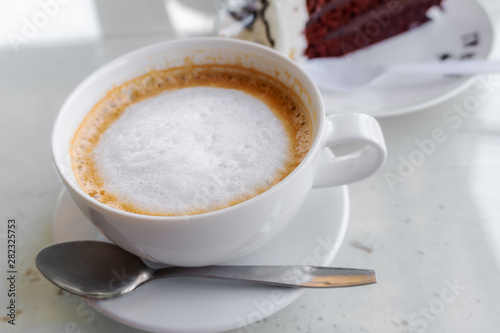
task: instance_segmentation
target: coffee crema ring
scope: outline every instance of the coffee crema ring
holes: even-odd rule
[[[74,172],[82,189],[95,199],[109,206],[125,211],[139,214],[169,216],[198,214],[225,208],[247,200],[267,190],[281,181],[297,167],[310,149],[311,139],[311,122],[306,109],[296,94],[282,83],[268,75],[238,66],[226,65],[191,65],[159,71],[153,71],[113,88],[86,116],[77,131],[71,145],[71,154]],[[226,178],[212,175],[209,182],[202,181],[198,187],[187,177],[179,183],[167,182],[160,187],[161,181],[149,185],[149,190],[141,189],[142,200],[130,199],[133,195],[129,188],[117,190],[108,184],[113,175],[106,175],[95,156],[106,141],[106,135],[119,136],[112,129],[135,109],[139,112],[155,103],[162,103],[164,109],[176,105],[175,117],[183,117],[183,112],[179,112],[183,105],[196,102],[197,95],[202,106],[215,104],[220,111],[225,110],[223,116],[212,113],[212,118],[221,117],[219,123],[211,124],[206,120],[198,122],[206,135],[199,140],[199,146],[206,147],[207,141],[216,140],[216,132],[232,131],[237,142],[238,134],[247,133],[248,141],[236,149],[229,140],[220,149],[230,148],[238,151],[229,151],[221,155],[242,154],[239,159],[223,159],[217,162],[227,164],[229,169],[245,162],[242,158],[246,155],[248,160],[255,154],[264,158],[267,152],[273,152],[273,144],[286,143],[283,149],[286,156],[282,158],[279,165],[252,184],[238,184],[241,180],[236,169]],[[173,173],[190,172],[201,178],[203,168],[197,168],[200,161],[189,161],[189,152],[167,162],[165,168],[157,167],[164,175],[162,179]],[[149,207],[148,203],[155,193],[169,190],[177,187],[165,196],[170,203],[177,200],[174,208]],[[241,93],[256,101],[247,100],[252,107],[244,112],[251,113],[260,103],[268,107],[271,113],[233,115],[230,111],[244,109],[240,102],[247,99]],[[195,134],[192,124],[197,111],[188,114],[184,112],[185,119],[174,129],[183,128],[183,132],[177,133],[177,138]],[[233,191],[231,197],[221,201],[211,202],[215,192],[240,187],[241,191]],[[117,133],[131,132],[145,117],[132,118],[131,122]],[[141,148],[140,144],[130,140],[126,147],[137,144],[138,154],[155,142],[147,139],[148,143]],[[211,95],[217,95],[218,101],[227,100],[222,106],[207,98]],[[155,167],[145,165],[144,182]],[[155,122],[164,121],[169,125],[169,115],[167,110],[162,118],[156,118]],[[176,154],[181,150],[169,149],[167,144],[164,154]],[[157,129],[161,140],[173,140]],[[113,163],[112,148],[105,154]],[[183,98],[182,102],[166,100],[171,97]],[[169,174],[168,163],[177,165]],[[148,117],[157,113],[152,106]],[[187,159],[188,163],[181,166],[182,159]],[[277,138],[278,134],[283,135],[284,141]],[[249,165],[248,173],[255,172]],[[235,95],[232,103],[230,94]],[[232,123],[226,119],[235,118]]]

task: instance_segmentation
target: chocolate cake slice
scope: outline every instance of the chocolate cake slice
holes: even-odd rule
[[[308,45],[304,53],[308,58],[325,57],[331,56],[338,57],[368,46],[407,31],[429,21],[427,13],[430,8],[441,5],[442,0],[306,0],[309,18],[304,30]]]
[[[322,57],[340,57],[378,42],[415,28],[430,20],[427,14],[432,7],[441,7],[442,0],[226,0],[228,5],[225,9],[232,20],[237,22],[228,25],[219,31],[221,35],[242,38],[258,42],[274,48],[295,60]]]

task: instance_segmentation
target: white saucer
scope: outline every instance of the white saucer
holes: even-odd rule
[[[261,320],[285,307],[302,295],[304,289],[289,289],[214,280],[176,278],[152,281],[131,293],[116,299],[103,301],[88,301],[95,309],[120,322],[130,326],[154,332],[218,332],[237,328]],[[290,264],[330,265],[341,244],[347,227],[349,211],[349,202],[347,186],[312,190],[304,205],[295,218],[285,230],[265,246],[246,256],[227,263],[229,264],[254,265]],[[55,243],[76,240],[106,240],[97,230],[80,212],[65,190],[60,197],[55,217],[53,234]]]
[[[345,61],[354,62],[388,64],[400,62],[424,62],[439,61],[440,57],[446,54],[450,56],[449,59],[457,60],[463,58],[485,59],[490,57],[494,40],[494,29],[490,18],[481,6],[475,0],[448,0],[443,2],[444,10],[441,14],[438,9],[429,13],[433,20],[413,30],[356,52],[345,57]],[[321,89],[325,103],[327,113],[358,112],[366,113],[378,117],[384,117],[407,113],[423,109],[439,103],[455,95],[469,87],[474,81],[474,77],[448,78],[438,77],[430,79],[424,78],[389,76],[365,88],[350,92],[334,92]],[[473,42],[477,38],[477,45]]]

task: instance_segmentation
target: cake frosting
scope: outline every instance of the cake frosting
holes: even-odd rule
[[[307,47],[307,42],[304,32],[304,28],[309,19],[309,16],[305,0],[289,0],[283,1],[261,0],[230,0],[226,3],[226,7],[220,12],[220,24],[219,35],[227,37],[234,37],[259,43],[273,48],[294,60],[305,59],[304,51]]]

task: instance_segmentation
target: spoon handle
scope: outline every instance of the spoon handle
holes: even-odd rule
[[[235,280],[289,287],[326,288],[355,286],[376,283],[376,275],[373,270],[341,268],[321,267],[299,265],[297,266],[212,266],[188,268],[178,267],[171,267],[159,269],[154,272],[153,278],[172,277],[192,277]]]
[[[386,68],[393,73],[412,74],[454,74],[458,75],[463,74],[474,74],[493,73],[500,72],[500,61],[488,60],[464,60],[460,61],[429,62],[419,63],[411,63],[395,64]]]

